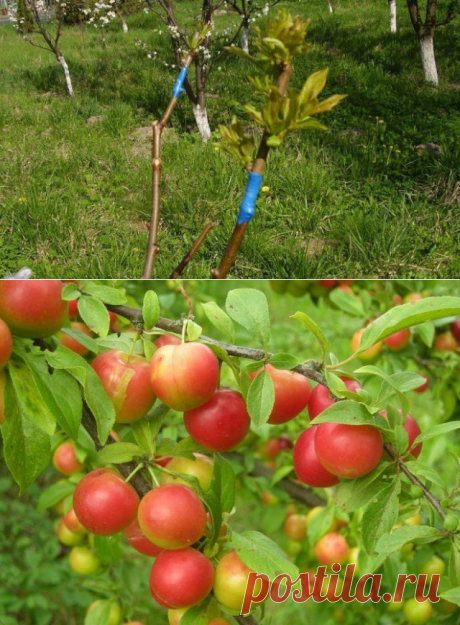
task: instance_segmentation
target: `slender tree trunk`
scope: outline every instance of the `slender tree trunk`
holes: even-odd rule
[[[422,62],[425,79],[428,82],[438,85],[439,83],[434,50],[434,32],[420,37],[420,41]]]
[[[204,103],[204,106],[197,103],[198,104],[192,104],[192,107],[196,123],[199,131],[202,137],[204,142],[207,142],[211,136],[211,132],[208,120],[206,105]]]
[[[388,0],[389,9],[390,21],[390,32],[392,33],[396,33],[397,31],[397,9],[396,0]]]
[[[205,89],[206,85],[206,66],[201,64],[200,59],[196,58],[195,63],[196,98],[196,100],[192,103],[192,107],[197,126],[204,142],[208,141],[211,135],[211,132],[208,120]]]
[[[249,23],[246,19],[243,24],[243,26],[241,36],[241,49],[245,52],[249,54]]]
[[[333,9],[332,0],[328,0],[328,5],[330,14],[331,13],[333,13]]]
[[[120,16],[121,21],[122,25],[122,29],[123,33],[127,33],[128,31],[128,26],[126,21],[124,17],[122,16]]]
[[[62,54],[58,54],[57,57],[58,62],[60,63],[63,69],[65,77],[67,89],[69,96],[73,97],[74,95],[69,69],[64,57]]]

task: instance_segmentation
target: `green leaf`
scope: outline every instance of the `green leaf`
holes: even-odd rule
[[[160,304],[157,293],[153,291],[146,291],[143,302],[142,313],[144,321],[144,328],[148,330],[154,327],[158,321],[160,314]]]
[[[75,330],[71,328],[62,328],[63,333],[69,336],[92,352],[98,355],[99,351],[98,343],[93,339],[86,334],[82,332]]]
[[[326,355],[330,350],[329,343],[321,329],[309,316],[302,312],[297,312],[291,316],[292,319],[296,319],[301,322],[304,327],[313,334],[321,346],[323,358],[324,359]]]
[[[270,322],[268,304],[265,295],[260,291],[253,289],[234,289],[228,293],[226,304],[226,309],[229,316],[235,321],[245,328],[250,334],[256,340],[266,349],[270,339]]]
[[[308,527],[308,536],[310,544],[316,544],[322,536],[329,532],[329,529],[334,519],[334,510],[330,507],[323,507],[310,521]]]
[[[98,454],[100,461],[105,464],[113,463],[117,464],[118,463],[130,462],[134,458],[142,455],[142,449],[137,445],[127,442],[115,442],[104,447]]]
[[[109,330],[110,320],[108,312],[103,303],[97,298],[90,296],[83,296],[78,301],[78,311],[81,317],[91,330],[102,337],[107,337]]]
[[[346,313],[354,316],[361,317],[366,317],[362,302],[355,296],[347,292],[337,288],[332,291],[329,296],[331,301],[341,310]]]
[[[115,564],[120,562],[122,553],[121,548],[121,539],[122,535],[121,533],[111,536],[102,536],[94,535],[93,542],[94,540],[94,552],[104,564]]]
[[[443,435],[455,430],[460,429],[460,421],[454,421],[440,424],[434,426],[428,430],[418,435],[413,444],[413,446],[423,441],[427,440],[436,436]]]
[[[441,593],[440,597],[445,600],[456,604],[456,605],[460,606],[460,587],[456,587]]]
[[[14,388],[8,375],[4,392],[4,411],[7,416],[1,428],[4,443],[3,450],[6,463],[13,477],[18,484],[22,493],[30,485],[31,485],[47,465],[51,456],[51,444],[49,435],[39,428],[22,413],[14,392]]]
[[[17,401],[21,414],[34,423],[36,427],[51,435],[55,432],[56,425],[54,411],[44,399],[40,393],[35,382],[33,374],[25,362],[12,359],[9,364],[9,370]]]
[[[240,534],[233,532],[231,538],[231,542],[240,558],[251,570],[255,571],[259,574],[266,574],[272,581],[278,574],[285,573],[290,575],[293,580],[297,579],[299,572],[298,568],[288,559],[286,555],[276,543],[263,534],[256,531],[246,531]]]
[[[272,356],[269,361],[269,364],[273,366],[274,368],[282,370],[289,370],[293,369],[300,364],[300,360],[296,357],[290,354],[286,353],[277,353]],[[247,366],[245,370],[249,370]],[[259,366],[260,369],[260,363]]]
[[[106,600],[99,600],[97,604],[88,612],[86,614],[85,618],[84,625],[109,625],[110,613],[110,601]]]
[[[426,298],[412,303],[400,305],[393,308],[383,315],[379,317],[367,326],[362,336],[359,348],[354,354],[361,353],[380,341],[400,330],[432,320],[439,319],[451,316],[460,316],[460,298],[448,296]]]
[[[131,430],[137,443],[142,451],[151,455],[153,455],[155,450],[154,436],[151,429],[150,424],[146,419],[141,419],[131,424]]]
[[[360,478],[353,480],[345,480],[339,483],[335,489],[334,500],[336,506],[341,508],[344,512],[352,512],[367,505],[378,493],[381,488],[381,475],[389,466],[389,462],[381,462],[372,472]]]
[[[230,513],[233,509],[235,502],[235,489],[236,481],[235,474],[231,465],[224,457],[217,453],[214,457],[214,466],[213,466],[215,485],[214,489],[219,498],[222,512]]]
[[[69,301],[77,299],[81,296],[81,293],[75,284],[71,283],[67,283],[64,287],[62,291],[62,299],[66,301]]]
[[[401,483],[399,479],[394,479],[392,482],[380,490],[376,497],[376,501],[371,501],[367,507],[362,518],[361,533],[363,544],[368,553],[372,554],[380,537],[389,532],[398,518],[398,508],[399,496],[401,489]]]
[[[231,344],[235,342],[235,328],[233,323],[229,316],[218,306],[216,302],[210,301],[201,305],[208,319],[217,329],[221,333],[230,340]]]
[[[334,403],[314,419],[314,424],[329,423],[327,422],[339,423],[351,425],[372,425],[377,426],[377,424],[366,408],[363,404],[352,400],[345,400]]]
[[[418,526],[406,526],[393,530],[391,534],[383,535],[379,540],[376,547],[377,552],[383,557],[387,557],[392,553],[400,550],[402,546],[409,542],[420,541],[421,543],[432,542],[442,537],[441,531],[433,527],[420,525]]]
[[[275,472],[271,480],[271,484],[274,485],[286,477],[291,473],[293,472],[294,468],[291,464],[290,464],[279,467]]]
[[[435,333],[435,325],[430,321],[418,325],[415,329],[416,333],[418,334],[427,347],[431,348],[433,344]]]
[[[84,292],[89,294],[95,298],[108,305],[122,305],[126,303],[127,299],[124,293],[118,289],[104,285],[100,285],[90,282],[84,286]]]
[[[106,442],[110,431],[115,421],[115,409],[110,399],[104,389],[99,378],[96,373],[86,360],[63,346],[59,346],[54,352],[47,353],[47,359],[50,365],[56,369],[65,369],[78,381],[83,388],[84,397],[96,421],[99,440],[103,445]]]
[[[275,397],[273,381],[267,372],[263,370],[254,378],[249,388],[247,395],[247,410],[255,426],[260,427],[266,423],[270,415],[274,405]]]
[[[59,481],[49,486],[42,491],[38,500],[37,507],[37,512],[42,513],[47,509],[53,506],[75,491],[76,486],[67,480],[59,480]]]
[[[184,614],[180,618],[180,625],[205,625],[209,622],[208,609],[209,601],[208,597],[204,602],[198,605],[188,608]]]
[[[189,341],[194,341],[198,340],[202,333],[202,327],[191,320],[189,319],[187,322],[187,327],[186,331],[187,333],[187,337]]]

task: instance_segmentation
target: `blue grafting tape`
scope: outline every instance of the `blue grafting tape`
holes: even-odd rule
[[[245,194],[242,201],[237,221],[238,225],[239,225],[245,222],[249,222],[253,217],[255,213],[255,207],[258,194],[262,183],[263,177],[261,174],[250,172]]]
[[[172,91],[172,95],[177,98],[179,97],[183,90],[183,84],[186,78],[188,72],[188,68],[187,67],[183,67],[180,72]]]

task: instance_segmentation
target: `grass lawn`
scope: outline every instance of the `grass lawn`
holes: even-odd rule
[[[441,84],[437,89],[424,84],[417,40],[404,2],[398,0],[398,35],[389,35],[386,0],[336,0],[334,15],[329,14],[326,0],[280,3],[312,21],[309,33],[310,52],[296,64],[293,82],[299,88],[309,73],[328,66],[332,69],[325,94],[346,93],[349,98],[321,119],[329,128],[325,133],[307,131],[291,135],[281,149],[271,152],[264,182],[271,189],[259,199],[257,211],[231,276],[244,278],[379,277],[458,277],[460,272],[459,238],[460,67],[459,60],[460,33],[459,20],[436,32],[435,45]],[[176,74],[159,62],[150,60],[135,41],[141,40],[172,63],[166,38],[156,33],[157,17],[141,13],[128,18],[130,33],[122,34],[119,21],[111,25],[107,49],[102,49],[99,33],[91,28],[67,28],[61,44],[73,78],[76,99],[66,97],[62,70],[52,55],[21,40],[11,26],[0,26],[0,275],[28,264],[36,277],[99,278],[140,278],[147,236],[150,197],[149,124],[163,112]],[[218,263],[234,224],[247,177],[228,156],[213,149],[218,133],[205,145],[197,135],[188,101],[183,95],[164,138],[163,201],[156,278],[166,278],[209,218],[219,222],[186,272],[188,277],[205,278]],[[235,57],[224,57],[209,82],[209,116],[213,131],[236,115],[246,119],[240,104],[255,101],[245,77],[252,67]],[[430,141],[439,145],[442,152],[419,154],[414,147]],[[180,11],[196,10],[196,3],[180,2]]]

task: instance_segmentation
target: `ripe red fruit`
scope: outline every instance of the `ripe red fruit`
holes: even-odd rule
[[[210,348],[202,344],[192,342],[178,345],[166,345],[158,349],[153,355],[150,366],[151,382],[153,390],[162,402],[174,409],[180,411],[192,410],[206,403],[215,393],[219,379],[219,364],[217,358]]]
[[[157,348],[158,348],[162,347],[166,345],[179,345],[181,344],[181,340],[177,337],[169,335],[161,335],[154,343]]]
[[[457,341],[453,335],[449,332],[445,332],[435,336],[433,347],[436,351],[457,351],[458,347]]]
[[[460,319],[456,319],[456,320],[452,322],[450,328],[453,335],[455,337],[457,341],[460,341]]]
[[[430,381],[429,377],[427,375],[423,374],[420,373],[419,375],[425,379],[425,382],[415,389],[414,390],[419,393],[421,393],[423,392],[429,387]]]
[[[151,388],[149,376],[149,366],[147,361],[139,355],[131,354],[116,350],[109,350],[96,357],[92,364],[93,368],[100,379],[105,390],[111,399],[116,411],[116,423],[129,423],[138,420],[147,414],[153,405],[156,398]]]
[[[77,517],[73,508],[71,508],[67,513],[63,515],[62,520],[67,529],[76,534],[85,534],[86,530],[80,522]]]
[[[421,432],[420,427],[412,416],[408,414],[404,426],[404,428],[408,435],[408,445],[407,450],[410,450],[410,454],[416,458],[418,458],[421,452],[422,448],[422,443],[420,443],[412,449],[411,448],[414,441]]]
[[[5,418],[4,411],[4,391],[6,383],[6,376],[3,370],[0,370],[0,424],[4,423]]]
[[[76,299],[68,302],[68,316],[70,320],[76,320],[78,317],[78,299]]]
[[[139,503],[139,498],[133,487],[124,481],[120,474],[110,469],[98,469],[86,475],[78,484],[74,494],[73,505],[77,517],[84,527],[93,534],[109,536],[118,533],[129,525],[135,519]]]
[[[342,280],[338,280],[338,281],[340,284],[344,284],[348,285],[349,284],[353,284],[355,280],[353,279],[347,279],[343,280],[342,278]]]
[[[281,424],[289,421],[296,417],[307,405],[310,397],[310,388],[308,380],[305,376],[295,372],[284,370],[279,370],[268,364],[264,367],[274,383],[275,395],[275,400],[273,408],[267,423],[274,424]],[[261,370],[249,374],[253,379]]]
[[[61,329],[68,317],[68,303],[62,300],[62,282],[58,280],[2,280],[0,284],[0,316],[9,327],[13,335],[29,338],[43,338],[51,336]]]
[[[281,449],[279,439],[271,438],[264,442],[260,446],[260,453],[263,459],[272,459],[276,457],[280,453]]]
[[[216,391],[209,401],[195,409],[185,412],[184,417],[185,427],[192,438],[203,447],[218,452],[231,450],[242,442],[249,430],[250,420],[243,397],[239,392],[227,389],[222,389]]]
[[[170,484],[156,488],[146,494],[140,504],[138,514],[138,521],[144,535],[158,546],[167,549],[182,549],[191,545],[202,536],[206,528],[206,510],[198,495],[190,487],[180,484]]]
[[[328,533],[319,540],[315,547],[315,553],[316,557],[320,563],[329,566],[335,563],[339,563],[341,564],[346,561],[349,551],[349,547],[344,537],[336,533]]]
[[[324,467],[336,476],[349,479],[355,479],[365,475],[374,469],[380,461],[383,454],[383,440],[380,430],[370,425],[350,425],[334,423],[325,423],[319,425],[315,435],[315,448],[319,460]]]
[[[13,345],[13,341],[12,337],[11,332],[7,324],[0,317],[0,370],[6,365],[10,358],[12,351]]]
[[[58,339],[62,345],[78,354],[82,356],[86,355],[90,350],[73,338],[61,331],[60,331],[57,336]],[[87,336],[92,337],[92,333],[88,326],[81,322],[74,321],[70,323],[71,329],[81,332]]]
[[[315,448],[315,437],[317,426],[313,426],[306,430],[300,435],[295,444],[293,454],[293,459],[294,469],[297,476],[302,482],[310,486],[319,487],[327,487],[332,486],[338,483],[338,477],[326,470],[319,460]]]
[[[410,341],[411,334],[409,329],[405,329],[397,332],[391,335],[384,339],[384,342],[391,351],[398,351],[402,349],[407,346]]]
[[[336,402],[333,397],[326,387],[320,384],[318,384],[313,388],[308,405],[308,409],[310,420],[312,420]],[[351,392],[355,392],[362,387],[358,382],[349,378],[341,377],[347,388]]]
[[[288,435],[281,435],[279,439],[279,446],[281,450],[287,451],[293,448],[293,444],[291,440]]]
[[[53,466],[62,474],[69,476],[79,472],[83,470],[84,466],[77,458],[74,445],[72,442],[68,441],[67,442],[61,443],[55,450],[53,454]]]
[[[131,547],[132,547],[140,553],[148,556],[155,557],[162,551],[162,549],[150,541],[143,533],[139,525],[137,518],[135,518],[131,524],[123,530],[127,540]]]
[[[319,284],[324,288],[329,289],[333,287],[336,283],[338,281],[334,280],[319,280]]]
[[[200,551],[190,548],[180,550],[170,551],[162,551],[156,559],[152,567],[150,577],[150,588],[153,598],[162,606],[171,609],[191,606],[201,602],[208,595],[212,588],[214,579],[214,570],[211,562]]]

